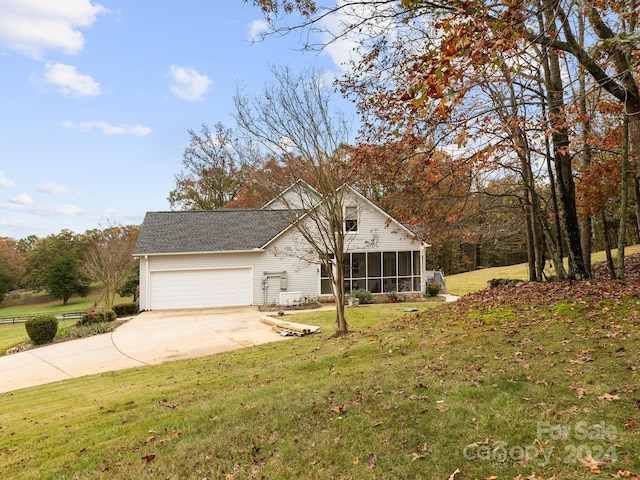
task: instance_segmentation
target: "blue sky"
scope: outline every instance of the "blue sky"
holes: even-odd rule
[[[182,170],[182,153],[188,141],[188,129],[199,130],[203,121],[213,126],[218,120],[232,127],[232,93],[239,82],[250,93],[258,93],[269,77],[269,63],[297,68],[313,65],[325,71],[338,71],[339,52],[307,53],[300,52],[296,34],[252,44],[251,35],[264,27],[260,10],[240,0],[186,0],[182,2],[163,0],[0,0],[0,106],[0,236],[18,239],[33,235],[43,237],[67,229],[78,233],[115,224],[140,224],[146,211],[170,210],[167,197],[175,185],[174,175]]]

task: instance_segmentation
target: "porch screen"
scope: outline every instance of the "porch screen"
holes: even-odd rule
[[[420,251],[387,251],[385,252],[355,252],[345,254],[344,263],[345,289],[347,293],[359,289],[368,289],[371,293],[398,292],[420,292]],[[323,267],[321,273],[321,294],[326,295],[332,294],[327,272]]]

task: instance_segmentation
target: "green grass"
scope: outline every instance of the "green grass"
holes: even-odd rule
[[[0,325],[0,355],[8,349],[22,343],[31,343],[26,331],[24,323],[18,323],[16,324],[6,324]],[[76,320],[60,320],[58,324],[58,338],[67,334],[71,326],[75,325]]]
[[[44,303],[34,304],[29,303],[22,305],[16,305],[0,308],[0,317],[21,316],[35,314],[60,314],[66,312],[74,312],[87,310],[93,308],[100,295],[101,291],[99,288],[94,288],[87,297],[73,297],[68,301],[67,305],[63,305],[61,300],[56,300]],[[23,343],[28,343],[29,339],[26,333],[24,323],[18,323],[16,324],[0,324],[0,355],[10,348]],[[76,322],[76,320],[59,321],[59,330],[56,338],[60,338],[69,334],[69,330]],[[116,295],[115,304],[132,301],[131,297],[125,298]],[[89,330],[99,328],[97,327],[90,327],[84,330]]]
[[[523,263],[514,265],[502,267],[495,267],[477,270],[449,276],[446,277],[447,287],[447,293],[454,295],[463,295],[484,289],[487,285],[487,281],[498,278],[502,278],[528,280],[528,263]],[[592,264],[598,263],[606,260],[606,254],[603,252],[596,252],[592,254]],[[625,247],[625,255],[640,252],[640,245]],[[614,260],[617,254],[617,250],[613,250],[612,253]]]
[[[607,479],[619,470],[640,471],[640,446],[638,402],[640,320],[638,299],[620,299],[606,307],[576,303],[570,317],[565,318],[563,308],[539,306],[534,310],[504,307],[496,312],[462,305],[417,304],[420,313],[403,314],[408,304],[377,305],[346,309],[353,334],[333,338],[333,312],[304,312],[288,318],[321,326],[324,333],[213,356],[86,377],[0,395],[0,478],[43,479],[120,479],[143,478],[182,479],[300,479],[349,479],[408,478],[447,479],[458,469],[455,479],[520,478]],[[595,458],[605,460],[601,473],[592,473],[573,456],[589,449]],[[584,435],[606,425],[613,428],[606,437]],[[555,435],[560,428],[568,435]]]
[[[0,308],[0,316],[5,317],[14,316],[18,316],[26,314],[57,314],[66,312],[83,311],[93,307],[98,297],[99,292],[94,292],[85,298],[77,297],[73,297],[68,301],[67,305],[63,305],[62,300],[57,300],[44,303],[38,303],[8,306]]]

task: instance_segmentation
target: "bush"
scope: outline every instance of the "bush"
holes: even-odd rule
[[[126,303],[115,305],[113,306],[113,310],[118,317],[123,316],[130,315],[134,315],[138,313],[139,307],[138,303],[132,303]]]
[[[352,292],[352,295],[359,300],[359,304],[368,304],[372,303],[373,297],[373,296],[368,290],[364,289],[359,289]]]
[[[510,287],[516,286],[522,282],[522,280],[515,279],[501,278],[495,278],[487,281],[487,286],[490,288],[495,288],[503,286]]]
[[[439,283],[433,282],[428,282],[426,288],[426,292],[428,296],[433,297],[437,296],[440,291],[441,287]]]
[[[39,315],[27,320],[25,324],[26,331],[31,341],[34,345],[39,345],[51,343],[57,334],[58,326],[58,321],[56,317],[52,315]]]
[[[108,322],[115,320],[117,317],[116,313],[111,309],[103,311],[93,310],[89,310],[83,313],[81,320],[77,323],[80,325],[86,325],[95,323]]]

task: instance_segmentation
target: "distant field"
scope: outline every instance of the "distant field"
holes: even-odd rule
[[[524,280],[528,279],[528,268],[527,263],[524,263],[515,265],[503,267],[495,267],[472,271],[446,277],[447,287],[447,293],[454,295],[462,295],[484,289],[487,285],[487,281],[496,278],[520,279]],[[604,251],[592,253],[592,265],[606,260],[606,255]],[[640,252],[640,245],[636,245],[625,248],[626,255]],[[617,250],[613,250],[612,254],[614,259],[617,254]]]

